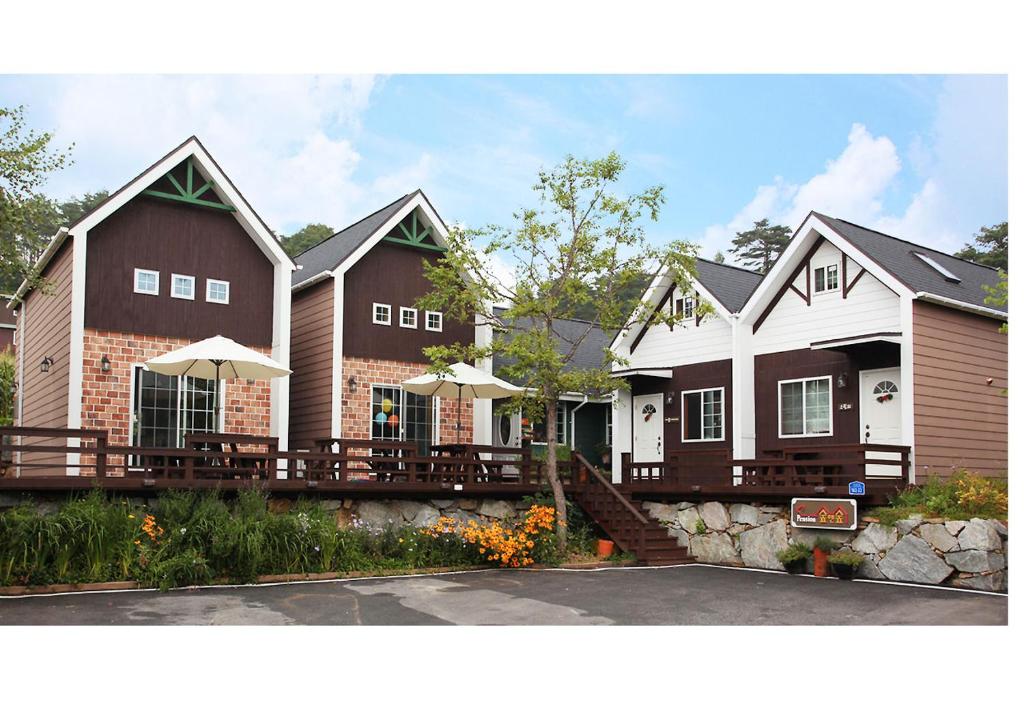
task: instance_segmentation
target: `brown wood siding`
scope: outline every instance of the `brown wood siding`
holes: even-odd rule
[[[756,452],[758,456],[767,451],[793,446],[860,443],[860,404],[859,371],[864,370],[901,366],[900,346],[884,342],[871,342],[852,346],[845,351],[804,349],[759,355],[754,358]],[[780,381],[823,376],[830,376],[832,380],[832,435],[826,436],[779,438],[778,385]],[[837,378],[842,372],[847,374],[847,386],[839,389]],[[844,403],[851,407],[845,410],[838,409]]]
[[[661,393],[665,394],[664,412],[665,416],[664,445],[666,453],[683,452],[697,452],[715,449],[732,449],[732,361],[728,359],[674,367],[671,380],[638,376],[631,380],[632,395]],[[723,441],[682,442],[682,411],[681,392],[710,388],[725,387]],[[672,393],[672,404],[668,405],[668,394]]]
[[[73,239],[68,237],[42,274],[48,283],[45,289],[37,289],[27,295],[21,308],[23,324],[19,340],[18,352],[24,355],[24,377],[20,391],[23,395],[21,425],[37,427],[68,428],[71,315],[71,302]],[[65,455],[32,454],[26,461],[45,463],[65,461]],[[45,375],[39,368],[45,356],[53,358],[53,364]],[[51,438],[39,438],[26,444],[55,444]],[[23,474],[46,474],[45,470],[24,469]]]
[[[1005,475],[1007,468],[1007,424],[1008,398],[1003,394],[1008,382],[1008,353],[1007,336],[999,332],[1000,322],[972,314],[916,300],[914,307],[915,464],[917,477],[923,479],[934,473],[946,478],[956,466],[991,475]]]
[[[381,241],[344,274],[344,352],[346,356],[365,357],[416,363],[426,363],[422,348],[433,345],[447,345],[456,342],[471,345],[474,341],[474,328],[470,323],[458,324],[447,313],[443,317],[443,333],[425,331],[425,312],[419,310],[416,329],[399,327],[401,306],[415,307],[416,300],[430,291],[433,287],[423,273],[423,259],[435,260],[438,254]],[[372,321],[372,310],[374,302],[392,305],[391,326],[374,325]]]
[[[329,278],[293,295],[291,326],[291,359],[289,437],[292,448],[311,448],[315,439],[331,436],[331,397],[332,381],[334,280]]]
[[[273,331],[274,266],[230,213],[138,196],[89,232],[87,246],[85,323],[87,327],[138,334],[175,337],[198,340],[220,334],[247,345],[271,346]],[[160,271],[158,296],[134,293],[134,268]],[[195,276],[195,300],[171,298],[171,273]],[[206,302],[206,282],[208,278],[230,282],[230,304]]]

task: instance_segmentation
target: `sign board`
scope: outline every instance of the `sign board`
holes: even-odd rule
[[[860,496],[865,495],[866,491],[864,482],[858,481],[853,481],[848,484],[848,491],[850,495],[855,495]]]
[[[791,523],[792,527],[823,529],[850,530],[857,529],[857,501],[853,499],[829,498],[793,498],[791,505]]]

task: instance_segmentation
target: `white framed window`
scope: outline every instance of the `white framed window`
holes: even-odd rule
[[[839,288],[839,271],[838,264],[831,264],[815,268],[814,273],[814,293],[818,294],[835,291]]]
[[[607,403],[605,410],[605,444],[611,448],[613,441],[613,412],[612,403]]]
[[[229,304],[230,287],[230,283],[227,281],[212,279],[207,279],[206,292],[206,301],[216,303],[225,304]]]
[[[682,442],[698,442],[719,441],[724,439],[724,387],[681,391],[682,413]]]
[[[140,294],[159,295],[159,271],[135,268],[134,273],[134,292]]]
[[[425,318],[425,329],[429,331],[438,332],[442,332],[443,323],[442,314],[441,312],[433,311],[426,311]]]
[[[680,296],[675,299],[674,314],[680,316],[684,321],[694,319],[696,300],[694,296]]]
[[[831,376],[779,381],[778,386],[779,418],[779,437],[807,437],[832,435],[832,407],[831,398],[832,380]]]
[[[171,278],[171,297],[176,298],[190,300],[194,300],[195,294],[195,280],[194,276],[181,275],[172,273]]]
[[[380,325],[391,325],[391,307],[389,304],[373,303],[372,323]]]
[[[569,437],[571,429],[568,408],[568,403],[565,401],[558,401],[556,413],[556,442],[560,445],[566,445]],[[547,439],[546,420],[543,419],[532,422],[533,437],[532,444],[537,445],[547,445]]]
[[[418,327],[418,313],[417,309],[403,306],[400,309],[400,327],[414,329]]]

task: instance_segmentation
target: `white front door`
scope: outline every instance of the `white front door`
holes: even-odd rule
[[[861,438],[863,443],[870,444],[903,445],[902,426],[901,384],[900,367],[877,370],[862,371],[860,375],[861,409]],[[889,465],[868,465],[866,472],[868,476],[879,476],[898,475],[900,471],[899,466]],[[899,459],[899,453],[868,452],[868,459]]]
[[[659,394],[633,396],[633,462],[663,462],[663,442],[664,430],[663,395]]]

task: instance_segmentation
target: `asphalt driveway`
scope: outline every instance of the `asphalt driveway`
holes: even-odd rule
[[[820,579],[692,565],[661,568],[620,568],[591,571],[542,570],[532,571],[491,570],[442,575],[155,592],[145,591],[0,598],[0,625],[429,625],[452,624],[485,625],[847,625],[999,625],[1007,623],[1007,597],[918,587]]]

